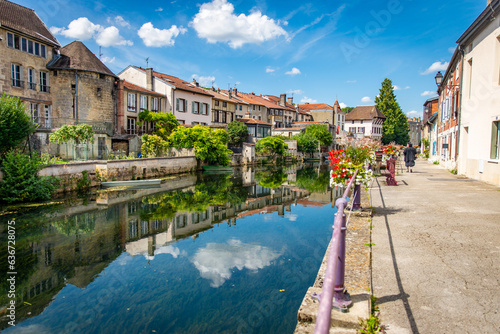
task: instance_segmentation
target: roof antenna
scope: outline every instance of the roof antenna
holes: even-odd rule
[[[149,57],[147,57],[146,60],[147,65],[146,68],[149,68]]]
[[[101,51],[101,46],[99,46],[99,59],[100,61],[103,55],[103,53]]]

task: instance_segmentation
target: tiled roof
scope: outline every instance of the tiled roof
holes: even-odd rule
[[[273,131],[300,131],[303,129],[299,128],[274,128]]]
[[[26,7],[4,0],[0,0],[0,26],[4,26],[20,32],[54,46],[60,46],[58,41],[49,30],[35,12],[35,11]]]
[[[153,75],[158,78],[163,80],[172,85],[177,89],[191,92],[208,96],[212,97],[207,91],[188,82],[174,76],[168,75],[166,74],[153,71]],[[138,69],[145,72],[147,70],[140,67],[135,67]]]
[[[256,95],[250,94],[239,92],[238,91],[236,96],[235,94],[235,97],[249,104],[265,106],[260,100],[260,102],[256,100],[251,98],[252,97]],[[227,93],[227,91],[222,91],[225,93]]]
[[[385,119],[386,118],[384,114],[375,106],[357,106],[357,107],[347,114],[345,118],[346,121],[351,120],[370,120],[374,118],[381,118]]]
[[[211,95],[215,99],[224,101],[232,103],[239,103],[240,101],[233,98],[228,98],[230,97],[226,95],[213,90],[203,88],[204,91]]]
[[[299,107],[298,110],[299,113],[302,114],[310,116],[312,115],[307,111]]]
[[[166,96],[161,94],[147,89],[136,85],[129,82],[125,80],[123,80],[124,84],[124,88],[130,90],[146,93],[151,95],[155,95],[160,97],[164,97]]]
[[[296,121],[292,123],[295,124],[327,124],[327,122],[321,121],[303,121],[299,122]]]
[[[330,110],[333,110],[333,107],[328,105],[329,104],[322,103],[318,103],[316,104],[300,104],[299,107],[307,111]]]
[[[295,111],[295,106],[291,104],[289,104],[286,100],[284,108],[283,106],[279,104],[281,100],[281,98],[276,96],[268,95],[266,95],[262,97],[265,98],[263,99],[267,98],[274,103],[278,107],[274,106],[273,108],[284,109],[290,109],[293,111]]]
[[[79,70],[100,73],[116,77],[86,46],[81,41],[75,41],[60,49],[60,55],[53,59],[47,66],[47,68],[55,70],[56,69],[64,69]]]
[[[263,121],[261,120],[250,118],[241,118],[236,120],[244,123],[253,124],[255,124],[267,125],[271,126],[271,124]]]

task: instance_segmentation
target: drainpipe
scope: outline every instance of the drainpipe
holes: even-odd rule
[[[78,104],[78,74],[76,69],[75,71],[75,114],[76,124],[80,123],[79,122]]]
[[[465,52],[464,48],[461,44],[460,47],[459,45],[462,60],[461,61],[460,82],[460,102],[458,113],[458,119],[457,140],[457,148],[456,155],[455,159],[457,164],[457,172],[458,170],[458,159],[460,147],[460,143],[461,121],[462,105],[463,97],[463,80],[464,66]]]

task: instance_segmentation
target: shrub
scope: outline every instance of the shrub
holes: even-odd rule
[[[1,200],[9,203],[16,202],[29,202],[41,200],[46,200],[51,198],[52,194],[59,184],[59,179],[52,176],[48,177],[44,176],[39,176],[38,174],[42,167],[43,163],[38,155],[29,155],[16,151],[11,151],[4,156],[1,167],[3,174],[3,180],[0,184]]]
[[[240,147],[242,144],[246,139],[248,135],[248,130],[247,126],[243,123],[239,121],[234,121],[228,124],[229,145],[236,147]]]
[[[266,154],[283,156],[287,148],[288,150],[288,146],[282,139],[275,137],[266,137],[261,139],[257,142],[255,147],[256,151],[260,154]]]

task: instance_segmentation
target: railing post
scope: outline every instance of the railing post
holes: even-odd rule
[[[357,211],[361,211],[362,210],[361,203],[361,195],[360,197],[361,189],[361,185],[357,184],[354,187],[354,191],[353,206],[353,210]]]
[[[341,215],[341,219],[335,221],[340,221],[341,234],[339,240],[339,250],[338,257],[336,274],[334,286],[334,300],[332,306],[338,309],[343,312],[347,311],[347,309],[352,303],[349,295],[344,291],[345,269],[345,259],[346,249],[345,244],[347,227],[346,226],[346,216],[344,212],[339,210],[336,215]],[[334,226],[334,229],[339,228],[339,226]]]

